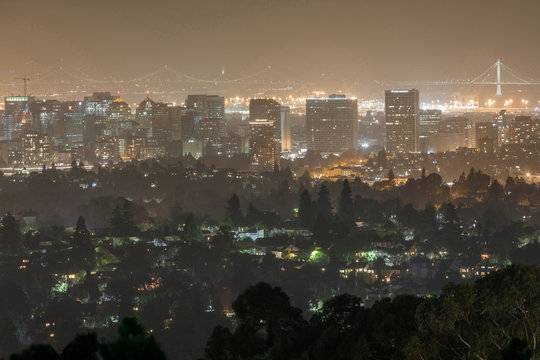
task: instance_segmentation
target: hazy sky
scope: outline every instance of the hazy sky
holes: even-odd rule
[[[464,78],[478,74],[499,57],[508,65],[532,77],[540,78],[540,22],[540,0],[298,0],[83,0],[0,0],[0,28],[2,35],[0,69],[3,76],[10,71],[42,71],[59,66],[74,70],[85,69],[91,74],[115,75],[128,78],[147,73],[165,64],[184,72],[212,78],[223,66],[229,74],[245,75],[269,65],[292,77],[304,79],[324,75],[339,78],[353,77],[361,80],[384,79],[439,79]]]

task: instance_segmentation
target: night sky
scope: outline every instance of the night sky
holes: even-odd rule
[[[318,0],[151,0],[96,0],[90,1],[68,0],[0,0],[0,28],[2,35],[1,78],[8,78],[9,71],[36,73],[49,71],[59,66],[94,76],[132,77],[147,73],[165,64],[185,72],[212,79],[223,67],[232,77],[250,74],[270,64],[290,78],[306,79],[323,76],[333,79],[353,78],[363,82],[378,79],[465,79],[479,74],[498,58],[514,69],[535,78],[539,78],[540,34],[538,19],[540,0],[505,1],[501,0],[353,0],[322,1]]]

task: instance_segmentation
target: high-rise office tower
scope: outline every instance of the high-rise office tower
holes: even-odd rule
[[[525,147],[533,145],[540,145],[540,119],[533,119],[529,116],[516,116],[516,118],[509,122],[509,144],[519,144]]]
[[[84,103],[81,101],[72,101],[70,102],[64,102],[62,105],[63,121],[64,123],[65,135],[69,143],[73,143],[82,142],[83,140],[84,122],[83,123],[84,111]]]
[[[286,152],[291,150],[291,126],[290,111],[290,107],[282,105],[281,108],[281,147],[281,151]]]
[[[138,124],[139,128],[143,129],[147,132],[147,137],[153,137],[152,130],[152,119],[153,109],[156,103],[147,96],[141,103],[139,103],[136,109],[136,121]]]
[[[390,153],[399,153],[418,152],[419,118],[419,91],[415,89],[410,90],[386,90],[385,95],[386,138],[386,150]]]
[[[257,120],[263,120],[272,121],[274,125],[274,137],[278,145],[278,149],[281,150],[281,106],[278,102],[273,99],[251,99],[249,105],[249,118],[251,123]]]
[[[176,141],[182,139],[182,124],[181,120],[183,115],[185,111],[185,108],[181,106],[175,106],[170,103],[168,107],[169,113],[169,122],[171,129],[171,140]]]
[[[343,95],[331,95],[327,98],[315,98],[307,99],[306,104],[306,125],[308,149],[320,152],[342,152],[352,149],[356,150],[358,146],[358,109],[357,100],[349,98]]]
[[[35,101],[29,104],[29,108],[32,116],[32,130],[37,133],[52,136],[60,135],[62,127],[61,121],[63,121],[62,110],[62,103],[56,100],[43,100],[41,101]]]
[[[249,122],[250,128],[250,146],[251,167],[260,172],[279,170],[280,154],[277,142],[275,141],[274,130],[274,122],[263,119],[252,121]]]
[[[111,135],[118,136],[123,129],[130,129],[132,120],[131,117],[131,110],[129,105],[121,99],[117,98],[113,103],[108,106],[106,123],[107,129],[107,135]]]
[[[498,145],[498,131],[497,124],[493,122],[479,122],[474,125],[474,133],[475,145],[476,149],[480,152],[489,154],[493,153],[495,149]]]
[[[208,141],[208,129],[210,128],[215,129],[217,123],[218,133],[220,134],[224,132],[224,97],[215,95],[188,95],[186,102],[186,112],[182,121],[182,129],[189,133],[192,122],[194,129],[198,137],[205,137],[202,140]],[[217,140],[212,136],[210,140],[210,145],[217,145]],[[182,137],[186,140],[185,133]],[[204,119],[202,124],[199,123]]]
[[[33,132],[29,132],[24,134],[22,138],[22,144],[23,162],[25,166],[30,167],[37,167],[51,163],[51,144],[50,139],[48,136],[40,134]]]
[[[428,151],[428,145],[429,141],[433,139],[439,132],[440,123],[442,122],[442,111],[434,109],[421,109],[419,115],[419,128],[418,132],[419,136],[418,145],[418,151],[422,152],[424,153]]]
[[[108,107],[112,104],[114,100],[119,97],[112,96],[110,92],[94,92],[92,95],[84,98],[85,115],[91,115],[103,117],[107,116]]]
[[[29,104],[35,101],[35,97],[29,96],[9,96],[4,99],[5,108],[4,106],[5,128],[5,137],[7,140],[20,139],[23,133],[30,127],[31,119]]]
[[[167,104],[160,101],[153,104],[151,128],[152,137],[157,139],[161,141],[171,139],[171,130],[168,104]]]

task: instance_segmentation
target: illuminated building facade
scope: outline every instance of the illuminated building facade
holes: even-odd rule
[[[107,116],[106,123],[107,129],[106,134],[111,135],[118,136],[122,129],[131,129],[132,127],[131,110],[129,105],[121,99],[117,98],[107,109]]]
[[[428,152],[429,140],[437,135],[439,131],[441,120],[442,122],[442,111],[435,109],[421,109],[419,115],[419,139],[418,141],[419,151],[424,153]]]
[[[509,143],[514,144],[520,144],[524,146],[536,145],[540,145],[540,119],[533,119],[529,116],[517,116],[514,120],[509,122]]]
[[[250,149],[251,167],[255,170],[261,172],[279,170],[280,160],[280,154],[278,146],[274,136],[274,121],[269,121],[265,119],[259,119],[254,121],[250,121]]]
[[[66,102],[62,103],[62,110],[65,136],[69,144],[78,143],[83,142],[84,124],[84,103],[81,101],[73,101],[71,102]]]
[[[188,95],[186,102],[186,113],[182,119],[182,131],[186,130],[184,135],[182,135],[183,139],[189,139],[188,134],[193,132],[198,139],[211,146],[217,146],[218,142],[219,136],[224,134],[225,130],[224,118],[225,108],[224,97],[215,95]],[[193,124],[193,130],[190,129]]]
[[[145,129],[148,137],[153,137],[152,128],[152,117],[154,108],[156,103],[147,96],[142,102],[137,105],[136,112],[136,121],[138,124],[139,128]]]
[[[22,136],[22,144],[23,164],[27,167],[37,167],[50,164],[51,162],[52,147],[49,136],[33,132],[28,132]]]
[[[291,142],[291,126],[290,111],[290,107],[282,105],[280,111],[281,109],[281,117],[280,119],[281,123],[280,127],[281,133],[281,152],[287,152],[292,150]]]
[[[4,111],[4,135],[6,140],[20,139],[24,132],[30,128],[31,118],[29,104],[35,101],[35,97],[29,96],[9,96],[4,98],[4,102],[5,106]]]
[[[498,133],[497,124],[492,122],[481,122],[474,124],[474,135],[472,136],[475,140],[474,148],[476,148],[479,152],[488,154],[492,154],[498,146]]]
[[[419,133],[419,91],[415,89],[410,90],[387,90],[385,93],[385,110],[386,142],[386,150],[390,153],[406,153],[419,151],[418,141]]]
[[[94,92],[92,96],[86,97],[84,99],[84,108],[85,106],[84,114],[89,115],[105,117],[108,115],[108,107],[119,97],[112,96],[110,92]]]
[[[306,100],[306,119],[307,145],[309,150],[326,153],[340,153],[351,149],[356,150],[358,145],[358,109],[357,100],[348,98],[343,95],[331,95],[327,98],[312,98]]]
[[[278,147],[281,151],[281,106],[278,102],[273,99],[251,99],[249,105],[249,116],[250,122],[255,122],[253,121],[264,119],[268,121],[272,121],[274,125],[274,138]]]

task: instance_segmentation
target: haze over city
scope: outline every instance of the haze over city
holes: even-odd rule
[[[241,1],[125,1],[28,1],[4,1],[0,6],[0,28],[5,35],[3,56],[0,60],[1,82],[10,85],[15,77],[27,73],[38,81],[76,81],[66,73],[57,73],[60,67],[83,78],[127,80],[147,75],[164,65],[200,79],[215,80],[225,69],[226,79],[236,79],[253,74],[270,65],[283,76],[273,74],[273,80],[293,80],[312,83],[315,88],[328,91],[351,90],[358,97],[373,96],[378,89],[373,81],[420,80],[464,80],[474,78],[499,58],[510,67],[533,78],[540,78],[536,65],[540,56],[535,14],[540,10],[538,2],[533,0],[509,1],[348,1]],[[97,83],[89,91],[102,90]],[[19,83],[14,92],[21,92]]]
[[[433,0],[188,0],[166,1],[0,0],[1,61],[0,65],[0,358],[12,360],[384,360],[540,360],[540,59],[539,0]]]

